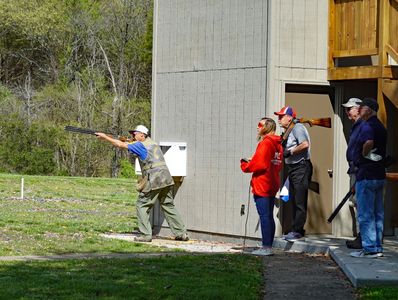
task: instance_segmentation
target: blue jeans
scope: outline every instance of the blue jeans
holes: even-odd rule
[[[382,245],[384,218],[383,189],[385,180],[365,180],[356,181],[356,187],[355,185],[356,192],[358,216],[363,249],[367,252],[383,252]]]
[[[274,207],[275,197],[263,197],[254,195],[254,199],[256,204],[257,211],[259,215],[260,219],[261,227],[262,239],[262,243],[263,247],[272,247],[273,242],[275,233],[275,224],[273,216],[273,211]]]

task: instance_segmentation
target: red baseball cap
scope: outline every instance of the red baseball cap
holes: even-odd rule
[[[294,118],[296,117],[296,113],[292,107],[290,106],[286,106],[284,107],[278,112],[274,112],[274,114],[279,116],[288,115],[292,116]]]

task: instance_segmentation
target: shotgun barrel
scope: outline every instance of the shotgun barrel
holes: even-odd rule
[[[352,195],[354,194],[353,190],[353,186],[347,194],[346,194],[342,200],[335,209],[332,213],[327,220],[328,224],[329,222],[330,224],[337,215],[343,206],[351,196]]]
[[[85,134],[95,135],[95,132],[99,132],[101,131],[96,131],[91,129],[75,127],[73,126],[68,126],[70,125],[66,126],[65,126],[64,130],[72,132],[80,133]]]
[[[67,131],[84,134],[95,135],[96,132],[104,132],[100,130],[96,130],[85,128],[83,128],[71,126],[67,125],[69,126],[65,126],[64,130]],[[129,139],[128,137],[120,136],[119,137],[115,138],[123,142],[132,142],[135,140],[133,139]],[[108,135],[112,137],[115,137],[111,134],[109,133],[105,133]]]

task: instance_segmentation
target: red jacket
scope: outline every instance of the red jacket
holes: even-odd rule
[[[253,194],[258,196],[267,197],[274,197],[279,189],[280,185],[280,178],[279,173],[282,167],[283,149],[281,145],[281,137],[276,135],[267,135],[263,140],[259,142],[256,151],[250,161],[251,162],[241,161],[241,168],[244,173],[253,173],[251,183]]]

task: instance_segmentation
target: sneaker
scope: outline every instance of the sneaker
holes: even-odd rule
[[[294,232],[289,232],[288,234],[282,235],[282,239],[286,240],[288,238],[293,238]]]
[[[378,258],[383,257],[384,256],[383,252],[377,252],[376,254]]]
[[[180,241],[188,241],[189,239],[189,235],[188,237],[187,233],[182,234],[181,236],[177,236],[176,235],[175,240]]]
[[[351,257],[360,258],[375,258],[380,257],[379,254],[380,253],[372,252],[366,252],[363,250],[359,251],[351,252],[350,255]]]
[[[303,238],[303,235],[299,234],[301,233],[295,232],[290,232],[285,238],[286,241],[293,242],[297,241]]]
[[[354,249],[360,249],[364,248],[362,246],[361,236],[359,235],[358,235],[355,240],[352,240],[346,241],[346,244],[347,248]]]
[[[256,250],[255,249],[252,253],[251,251],[251,254],[261,256],[271,256],[275,254],[272,252],[272,248],[260,248]]]
[[[139,242],[150,242],[152,241],[152,237],[151,236],[139,235],[141,236],[136,236],[134,237],[134,241]]]

